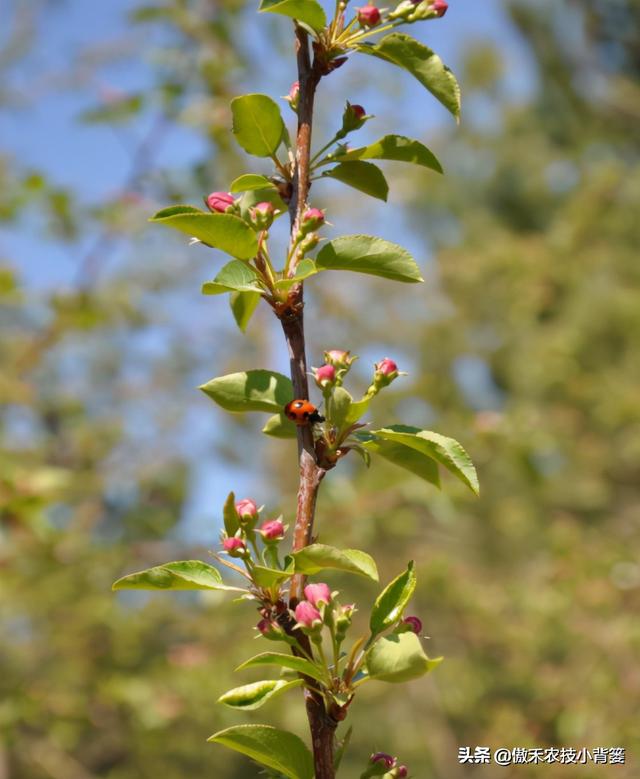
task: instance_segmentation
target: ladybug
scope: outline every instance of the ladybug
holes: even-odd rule
[[[295,399],[287,404],[284,408],[284,412],[288,419],[289,419],[299,426],[325,421],[325,418],[319,414],[317,409],[309,400],[303,399]]]

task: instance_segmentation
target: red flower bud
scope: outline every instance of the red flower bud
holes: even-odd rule
[[[353,112],[358,119],[362,119],[366,115],[366,111],[361,105],[353,104],[352,103],[351,108]]]
[[[309,208],[304,213],[302,219],[302,231],[305,235],[319,228],[325,222],[325,214],[321,209],[313,208]]]
[[[439,18],[443,17],[448,9],[448,3],[444,0],[434,0],[432,7],[433,10]]]
[[[212,192],[206,199],[206,203],[208,207],[212,212],[227,213],[235,204],[235,199],[230,193],[222,192]]]
[[[376,26],[380,23],[381,17],[379,9],[373,5],[366,5],[366,6],[359,8],[357,16],[359,23],[364,27],[372,27]]]
[[[334,366],[329,364],[326,364],[314,369],[314,375],[316,382],[319,387],[324,388],[334,383],[336,378],[336,370]]]
[[[237,537],[228,537],[223,540],[223,549],[232,557],[242,557],[246,551],[246,547],[244,541]]]
[[[264,522],[259,529],[259,531],[265,541],[279,541],[284,537],[285,529],[283,522],[279,519],[275,519],[273,520],[269,520]]]
[[[409,626],[414,633],[419,634],[421,633],[423,628],[421,620],[416,616],[408,616],[403,619],[403,623]]]
[[[308,601],[302,601],[296,605],[295,612],[294,611],[296,622],[300,625],[306,628],[311,629],[322,624],[322,618],[319,611]]]
[[[288,101],[290,106],[293,111],[297,111],[298,106],[299,102],[299,81],[294,81],[291,86],[288,95],[284,99]]]
[[[394,361],[388,358],[385,358],[376,365],[376,370],[384,376],[388,377],[392,374],[397,374],[398,370],[397,365]]]
[[[328,604],[331,602],[331,591],[328,585],[324,583],[313,583],[308,585],[304,589],[304,593],[309,603],[311,603],[314,607],[318,607],[321,602]]]
[[[395,763],[395,758],[390,755],[382,752],[378,752],[371,755],[370,762],[373,763],[382,762],[388,768],[392,768]]]
[[[401,765],[396,768],[396,776],[400,779],[405,779],[408,775],[408,770],[406,766],[405,765]]]
[[[240,518],[246,521],[255,519],[258,515],[258,507],[255,501],[249,498],[245,498],[235,503],[235,508],[237,513]]]

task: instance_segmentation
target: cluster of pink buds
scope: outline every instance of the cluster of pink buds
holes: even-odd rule
[[[335,349],[326,351],[324,353],[325,364],[317,368],[313,368],[313,375],[317,385],[322,389],[325,395],[335,386],[342,386],[343,381],[352,364],[358,357],[351,357],[349,351]]]
[[[271,226],[274,220],[276,213],[276,207],[270,202],[260,202],[249,210],[251,224],[256,230],[261,231],[268,230]]]
[[[368,768],[361,776],[361,779],[368,779],[368,777],[383,776],[389,779],[405,779],[409,776],[407,766],[399,764],[398,759],[384,752],[377,752],[371,755]]]
[[[304,590],[305,599],[297,604],[294,611],[294,617],[296,621],[296,627],[306,633],[316,643],[320,643],[322,630],[327,627],[331,634],[333,639],[338,645],[342,643],[350,626],[355,609],[353,604],[343,606],[336,601],[337,592],[332,592],[329,586],[325,583],[313,583],[307,585]]]
[[[281,517],[265,520],[258,526],[261,511],[263,507],[259,507],[255,500],[251,498],[245,498],[234,503],[238,529],[234,535],[222,534],[221,540],[223,551],[231,557],[243,559],[250,566],[252,558],[249,546],[256,548],[257,539],[262,540],[266,554],[277,563],[277,552],[275,548],[284,538],[287,528]]]

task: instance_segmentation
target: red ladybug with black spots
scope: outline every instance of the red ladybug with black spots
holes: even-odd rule
[[[287,418],[299,426],[317,423],[325,421],[324,417],[320,415],[317,409],[309,400],[303,399],[294,399],[284,407],[284,412]]]

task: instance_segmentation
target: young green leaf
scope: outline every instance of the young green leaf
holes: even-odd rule
[[[241,192],[267,188],[275,188],[275,185],[265,176],[257,174],[244,174],[234,180],[231,185],[229,191],[232,193],[237,193]]]
[[[374,604],[370,618],[370,629],[373,636],[377,635],[392,625],[400,619],[405,608],[413,594],[416,586],[416,579],[413,561],[411,561],[406,570],[393,580],[380,594]]]
[[[403,282],[414,283],[423,281],[418,267],[410,253],[398,245],[380,238],[366,235],[348,235],[332,240],[323,246],[316,257],[316,265],[319,270],[346,270],[368,274]]]
[[[352,402],[352,398],[349,392],[343,387],[335,387],[328,407],[328,418],[331,424],[340,430],[345,425],[350,409]]]
[[[381,170],[371,163],[359,161],[347,161],[339,164],[322,174],[324,178],[333,178],[375,198],[382,200],[386,202],[389,189],[388,184]]]
[[[228,691],[221,696],[217,702],[222,703],[232,708],[243,710],[256,710],[270,700],[291,689],[301,686],[303,682],[302,678],[293,680],[263,680],[238,687]]]
[[[222,268],[213,281],[209,282],[205,282],[202,286],[202,293],[206,295],[217,295],[229,292],[247,292],[260,293],[261,289],[258,283],[258,278],[256,272],[251,266],[244,262],[239,260],[235,260],[228,263]]]
[[[425,653],[417,634],[410,632],[404,632],[383,637],[377,640],[367,652],[365,662],[370,679],[395,683],[401,683],[423,676],[438,665],[444,658],[429,659]]]
[[[264,566],[256,565],[252,568],[252,578],[258,586],[267,589],[279,584],[292,576],[294,571],[292,563],[284,570],[268,568]]]
[[[238,671],[258,666],[269,665],[274,665],[297,672],[320,681],[324,680],[322,671],[307,659],[286,654],[271,652],[265,652],[251,658],[240,665],[234,670]]]
[[[232,292],[229,298],[230,307],[237,325],[242,332],[245,332],[249,322],[253,314],[260,302],[261,294],[257,292]]]
[[[479,486],[477,474],[469,455],[457,441],[434,432],[406,426],[396,425],[375,431],[374,435],[385,440],[395,442],[411,448],[437,461],[469,487],[475,494],[479,494]]]
[[[284,123],[278,106],[270,97],[260,94],[250,94],[232,99],[231,106],[233,121],[232,130],[240,146],[250,154],[260,157],[270,157],[275,153],[281,142],[284,130]]]
[[[386,135],[370,145],[349,150],[335,155],[334,159],[341,161],[376,159],[395,161],[402,161],[429,168],[439,173],[443,172],[441,165],[433,153],[420,142],[401,135]]]
[[[295,561],[295,572],[310,575],[329,569],[335,569],[364,576],[378,582],[378,574],[375,562],[371,556],[359,550],[349,549],[342,550],[323,544],[312,544],[292,554]]]
[[[346,422],[352,424],[358,421],[368,410],[371,399],[369,398],[364,398],[359,401],[352,402],[347,413]]]
[[[259,763],[279,772],[289,779],[312,779],[314,772],[313,759],[309,750],[301,739],[294,734],[266,725],[255,725],[232,726],[211,736],[207,741],[220,744],[245,755]]]
[[[261,0],[259,11],[277,13],[297,20],[303,22],[315,31],[321,31],[326,25],[326,15],[321,5],[315,0]]]
[[[278,280],[275,285],[277,289],[289,289],[294,284],[318,273],[318,270],[314,261],[310,258],[305,258],[300,262],[298,263],[295,273],[292,277]]]
[[[221,575],[214,567],[197,560],[171,562],[122,577],[113,584],[112,590],[131,589],[160,590],[221,590],[244,591],[240,588],[231,587],[223,584]]]
[[[408,35],[394,32],[384,37],[374,44],[370,43],[363,43],[357,46],[358,51],[371,55],[396,65],[406,70],[411,74],[426,88],[458,119],[460,114],[460,90],[456,79],[452,72],[432,50]]]
[[[435,486],[440,487],[440,479],[437,464],[432,458],[416,450],[401,443],[385,440],[370,433],[358,432],[355,436],[365,450],[379,455],[390,462],[411,472]]]
[[[279,412],[293,398],[293,387],[289,378],[279,373],[265,370],[250,370],[250,371],[231,374],[213,379],[199,388],[215,402],[227,411],[237,412],[262,411],[274,413]]]
[[[240,526],[239,517],[235,507],[235,495],[233,491],[228,494],[228,495],[223,508],[223,519],[225,530],[228,536],[233,537]]]
[[[206,213],[190,206],[181,205],[164,209],[155,214],[149,221],[168,226],[195,238],[214,248],[221,250],[241,260],[247,260],[252,258],[256,255],[258,246],[256,233],[244,220],[237,216],[229,214],[217,214]]]
[[[296,426],[282,414],[277,414],[270,417],[262,429],[262,433],[276,438],[289,439],[297,437]]]

